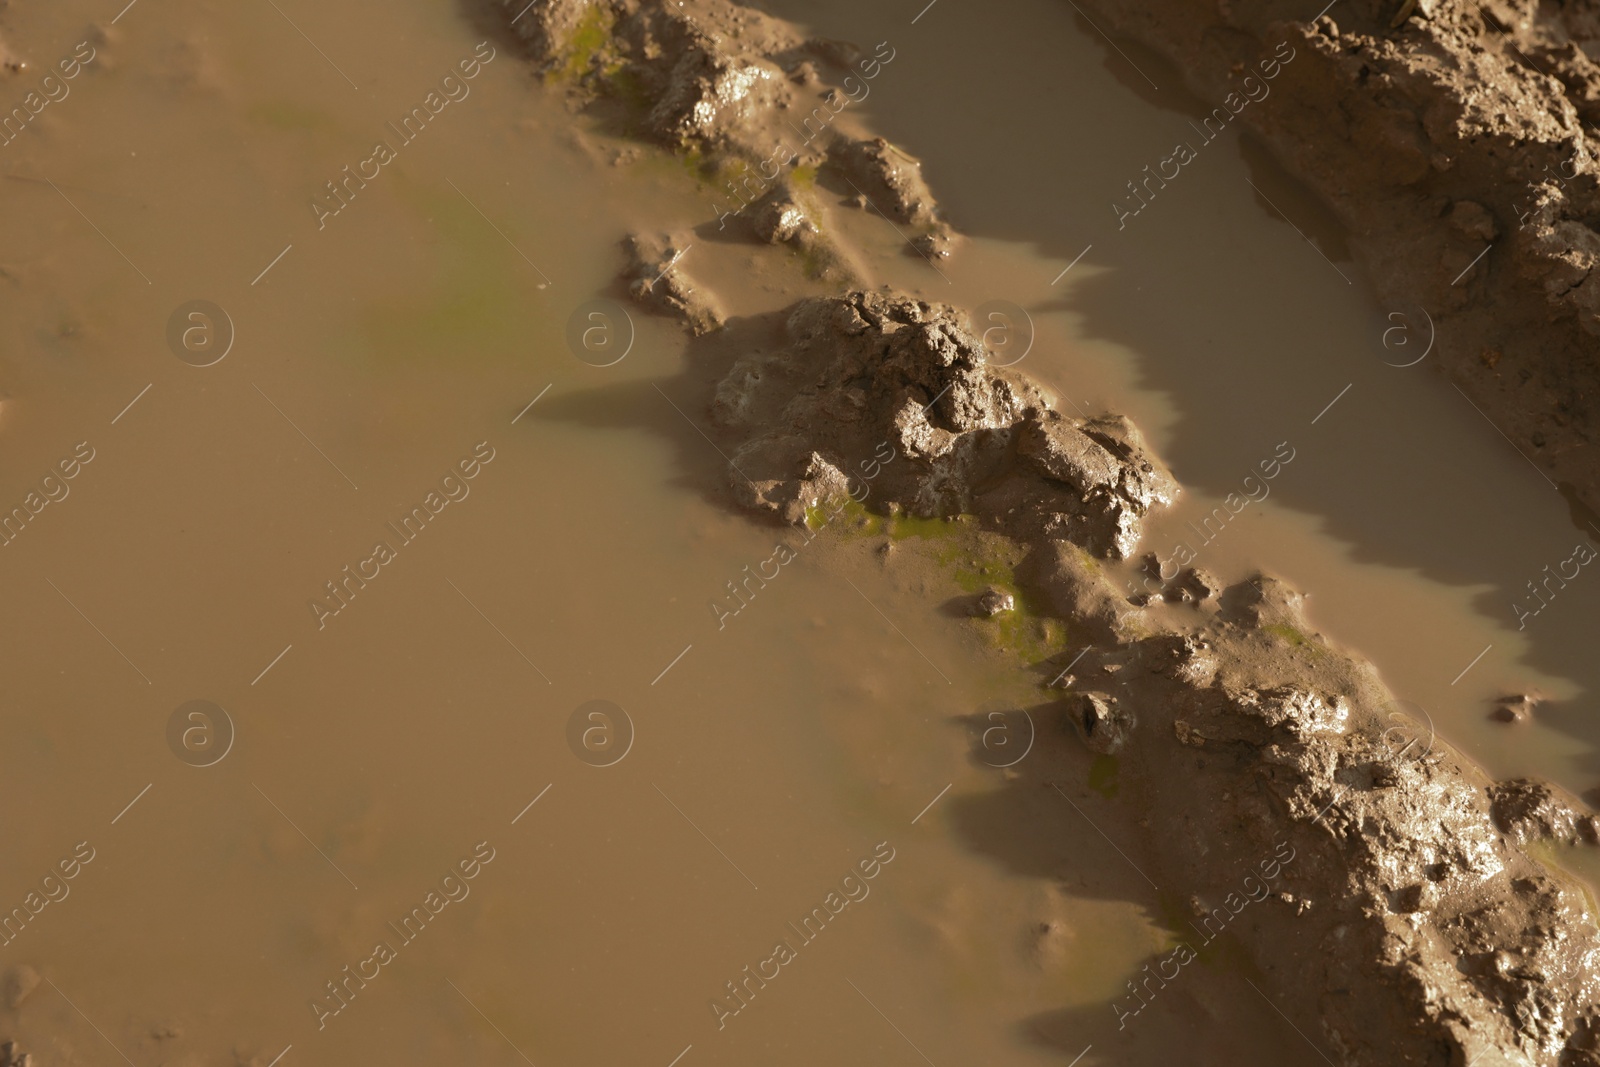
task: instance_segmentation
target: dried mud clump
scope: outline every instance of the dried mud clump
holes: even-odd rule
[[[750,353],[738,359],[716,387],[712,414],[717,424],[739,441],[731,455],[730,482],[741,505],[774,513],[789,523],[805,522],[807,510],[869,482],[875,508],[894,508],[916,517],[944,518],[977,513],[1019,536],[1057,535],[1101,556],[1123,558],[1135,550],[1145,514],[1173,500],[1177,487],[1147,451],[1133,424],[1114,416],[1088,420],[1058,414],[1041,388],[1012,371],[987,365],[984,348],[957,310],[895,293],[859,292],[800,301],[788,314],[778,351]]]

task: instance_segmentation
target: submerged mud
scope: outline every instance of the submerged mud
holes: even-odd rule
[[[1135,556],[1145,516],[1173,502],[1179,487],[1127,418],[1062,413],[1047,390],[1010,368],[994,367],[964,311],[856,284],[764,316],[724,320],[712,297],[684,274],[673,238],[632,241],[623,283],[639,302],[680,319],[693,334],[688,372],[727,464],[724,500],[766,521],[815,530],[842,513],[898,521],[953,519],[1005,540],[1015,550],[1018,591],[1037,614],[1059,620],[1089,647],[1042,686],[1050,723],[1119,768],[1121,820],[1112,837],[1130,842],[1179,939],[1112,1006],[1121,1030],[1212,940],[1224,934],[1243,948],[1258,991],[1340,1064],[1600,1063],[1600,941],[1581,891],[1548,869],[1535,850],[1549,842],[1594,842],[1597,824],[1574,799],[1539,781],[1497,782],[1404,715],[1371,666],[1315,635],[1293,590],[1265,574],[1225,588],[1203,572],[1186,570],[1155,595],[1127,596],[1103,563]],[[1487,163],[1464,147],[1505,114],[1478,105],[1408,115],[1403,95],[1448,80],[1389,41],[1345,39],[1327,18],[1308,28],[1250,11],[1263,36],[1208,34],[1199,12],[1145,22],[1211,58],[1285,44],[1305,55],[1279,70],[1277,103],[1252,108],[1251,120],[1270,133],[1319,100],[1330,79],[1378,80],[1389,88],[1340,116],[1342,135],[1311,151],[1352,164],[1372,139],[1414,161],[1410,179],[1371,201],[1344,205],[1370,236],[1381,218],[1394,233],[1364,239],[1381,283],[1442,307],[1440,341],[1456,373],[1514,405],[1526,386],[1553,397],[1516,430],[1544,451],[1546,466],[1591,494],[1580,339],[1593,329],[1581,277],[1556,293],[1560,262],[1585,271],[1584,236],[1554,217],[1507,242],[1506,262],[1468,268],[1469,290],[1447,294],[1451,257],[1505,232],[1478,200],[1515,157],[1538,155],[1521,132],[1499,131],[1521,147]],[[630,113],[636,135],[700,156],[707,168],[776,158],[775,192],[752,214],[751,242],[816,239],[806,220],[833,207],[794,176],[812,158],[885,216],[920,228],[919,253],[937,256],[949,232],[916,172],[878,138],[831,135],[805,153],[774,152],[777,114],[801,105],[820,66],[849,70],[863,52],[837,42],[806,41],[777,20],[718,1],[667,6],[546,4],[514,26],[549,79],[602,116]],[[1539,297],[1541,338],[1573,331],[1568,348],[1543,347],[1502,323],[1533,323],[1529,293]],[[972,607],[982,617],[1021,611],[1010,592],[990,588]],[[1467,338],[1505,338],[1500,354],[1468,373]],[[1452,220],[1426,245],[1421,217],[1401,216],[1424,202]],[[1539,135],[1550,149],[1576,106],[1563,98]],[[1026,787],[1065,789],[1048,768]],[[1463,22],[1425,30],[1460,43]],[[862,263],[859,252],[831,246],[835,263]],[[1346,182],[1378,181],[1369,159]],[[1566,252],[1533,234],[1566,233]],[[1420,3],[1403,14],[1430,17],[1441,9]]]
[[[1210,113],[1203,131],[1219,131],[1236,118],[1264,140],[1289,170],[1323,197],[1347,228],[1351,246],[1388,306],[1414,318],[1418,337],[1428,337],[1418,306],[1436,334],[1433,350],[1447,376],[1490,416],[1520,451],[1591,510],[1600,508],[1599,369],[1593,355],[1600,340],[1600,159],[1600,22],[1591,6],[1518,0],[1485,4],[1414,0],[1343,0],[1317,18],[1316,3],[1198,4],[1139,0],[1088,5],[1099,23],[1133,37],[1171,58]]]

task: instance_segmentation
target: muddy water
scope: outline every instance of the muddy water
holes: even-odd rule
[[[887,572],[863,544],[813,550],[720,632],[706,604],[784,536],[726,513],[703,490],[722,462],[673,402],[683,343],[675,329],[640,315],[629,357],[607,369],[577,362],[563,340],[572,311],[610,286],[629,229],[704,225],[711,200],[676,163],[584,134],[502,48],[447,107],[330,218],[309,207],[322,185],[373,156],[373,144],[484,39],[467,12],[417,1],[388,7],[379,24],[358,11],[142,2],[122,11],[14,7],[5,38],[31,65],[5,84],[15,100],[86,39],[96,58],[4,153],[3,499],[55,494],[3,551],[11,786],[4,907],[22,904],[59,862],[75,874],[0,953],[48,978],[0,1018],[44,1062],[429,1062],[465,1056],[485,1063],[986,1062],[1057,1062],[1115,1030],[1107,1001],[1167,937],[1147,891],[1094,829],[1047,797],[1019,811],[991,806],[998,772],[974,764],[964,717],[991,699],[1025,700],[1033,685],[928,606],[953,592],[940,577]],[[1567,556],[1563,509],[1421,370],[1383,367],[1382,315],[1251,197],[1237,149],[1221,143],[1123,234],[1102,204],[1178,120],[1052,4],[981,16],[944,2],[927,12],[792,11],[829,35],[905,43],[869,114],[918,153],[971,244],[937,276],[865,216],[850,222],[886,279],[970,306],[1000,296],[1038,311],[1028,368],[1080,405],[1125,409],[1145,425],[1196,493],[1153,537],[1171,538],[1287,437],[1298,456],[1202,560],[1224,574],[1264,559],[1315,592],[1318,620],[1375,655],[1390,678],[1484,758],[1578,775],[1587,747],[1547,728],[1491,735],[1475,718],[1494,686],[1536,682],[1583,705],[1584,667],[1561,635],[1581,632],[1581,586],[1539,618],[1533,645],[1518,645],[1485,592]],[[1197,1048],[1213,1061],[1312,1058],[1262,1006],[1214,1001],[1198,988],[1138,1039],[1177,1040],[1208,1018]],[[771,310],[807,288],[792,266],[707,240],[694,265],[737,314]],[[594,699],[626,710],[633,743],[612,767],[585,764],[567,741],[573,713]],[[234,336],[224,356],[177,358],[166,334],[174,310],[195,299],[220,306]],[[721,1029],[709,1004],[785,938],[801,947]],[[834,893],[858,895],[813,943],[787,929]],[[168,742],[176,708],[211,700],[229,716],[179,721],[191,744]],[[960,79],[936,76],[973,39],[993,58]],[[395,529],[432,492],[437,512],[413,541]],[[1042,139],[1037,118],[1054,102],[1063,127]],[[1495,646],[1455,688],[1447,680],[1489,643]],[[1309,419],[1350,380],[1353,390],[1313,427]],[[414,906],[431,907],[425,927],[399,929]]]
[[[914,11],[798,1],[771,6],[831,36],[896,42],[897,64],[863,106],[917,155],[957,227],[1018,248],[1041,258],[1032,270],[943,267],[952,284],[924,275],[923,292],[978,291],[975,301],[1009,299],[1032,311],[1039,334],[1025,367],[1078,404],[1128,412],[1152,436],[1190,493],[1179,508],[1153,524],[1146,546],[1168,560],[1187,545],[1198,564],[1232,580],[1259,566],[1283,575],[1309,594],[1313,619],[1375,660],[1397,693],[1498,774],[1542,772],[1579,791],[1595,785],[1599,667],[1589,653],[1600,584],[1574,553],[1600,537],[1431,365],[1426,308],[1375,306],[1348,261],[1338,227],[1256,148],[1231,132],[1207,143],[1192,125],[1212,107],[1185,94],[1177,72],[1135,45],[1107,42],[1090,23],[1051,0],[1012,4],[1002,11],[942,3]],[[1548,698],[1533,728],[1509,728],[1486,718],[1495,697],[1525,691]],[[1171,182],[1128,191],[1181,141],[1198,155]],[[1270,482],[1260,465],[1294,456]]]
[[[1102,1004],[1164,936],[1141,909],[984,861],[951,832],[946,812],[983,783],[955,717],[1032,679],[996,675],[909,585],[894,585],[859,560],[811,555],[722,633],[707,605],[744,566],[770,556],[775,537],[705,500],[699,486],[720,461],[657,387],[675,376],[682,344],[675,329],[644,319],[629,358],[607,370],[578,363],[563,341],[569,314],[611,282],[623,233],[642,224],[707,217],[706,199],[676,164],[651,157],[621,168],[602,138],[574,139],[571,120],[503,53],[331,218],[308,206],[321,185],[373,156],[372,143],[483,39],[455,9],[402,4],[378,26],[354,13],[144,4],[92,36],[81,11],[15,10],[7,37],[37,68],[90,39],[95,61],[6,153],[5,494],[19,503],[37,486],[53,495],[10,545],[6,624],[13,817],[7,822],[5,900],[41,909],[3,949],[20,997],[4,1027],[45,1062],[370,1062],[783,1063],[916,1057],[1054,1062],[1045,1014]],[[621,705],[634,737],[613,767],[585,764],[567,740],[573,713],[593,699]],[[742,283],[744,251],[707,248],[707,271],[737,310],[779,307],[799,281],[780,267]],[[802,953],[721,1029],[709,1004],[783,938]],[[197,299],[220,307],[177,327],[196,330],[184,362],[166,336],[173,311]],[[788,927],[843,894],[855,898],[814,944]],[[419,535],[399,531],[416,505],[438,509]]]

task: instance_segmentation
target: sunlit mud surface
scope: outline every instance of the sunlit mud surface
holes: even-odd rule
[[[4,942],[3,1032],[44,1065],[63,1063],[709,1064],[936,1063],[1113,1063],[1117,996],[1176,927],[1117,846],[1051,791],[1004,809],[990,801],[1008,772],[974,756],[972,717],[990,705],[1042,703],[1040,680],[940,606],[964,591],[940,568],[886,570],[872,537],[818,540],[719,627],[729,585],[796,535],[750,523],[708,492],[724,463],[672,390],[685,342],[675,325],[635,310],[627,357],[606,368],[579,361],[567,342],[573,313],[614,290],[626,233],[693,229],[695,269],[734,316],[766,312],[823,289],[789,257],[717,237],[716,192],[672,156],[611,137],[547,92],[478,10],[416,0],[377,8],[141,1],[125,9],[13,3],[0,30],[26,67],[0,82],[17,102],[84,42],[94,56],[2,153],[0,506],[24,508],[2,549],[9,812],[0,907],[26,909]],[[1120,56],[1066,5],[861,5],[795,0],[767,8],[820,34],[898,50],[857,115],[914,152],[966,244],[935,273],[884,220],[862,213],[848,223],[882,281],[967,308],[1004,298],[1032,313],[1024,369],[1075,405],[1133,416],[1187,490],[1144,539],[1165,560],[1180,542],[1224,579],[1266,567],[1303,588],[1328,636],[1362,651],[1450,739],[1497,774],[1539,772],[1581,791],[1595,783],[1593,573],[1537,600],[1530,588],[1587,541],[1563,499],[1421,360],[1427,329],[1416,310],[1375,307],[1311,203],[1230,134],[1122,230],[1110,203],[1185,127],[1178,80],[1147,55]],[[1270,1004],[1215,997],[1202,973],[1139,1019],[1139,1055],[1209,1062],[1322,1062]],[[465,62],[477,72],[410,142],[390,128]],[[1286,445],[1271,491],[1203,531],[1205,518]],[[381,142],[394,156],[331,212],[310,206]],[[1091,769],[1058,726],[1042,725],[1032,757]],[[1533,691],[1547,700],[1526,724],[1489,720],[1495,697]],[[573,738],[609,730],[604,760]],[[820,934],[798,929],[815,907],[829,917]],[[1224,953],[1199,968],[1239,970]]]

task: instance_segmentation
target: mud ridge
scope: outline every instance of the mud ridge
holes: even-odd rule
[[[1181,945],[1113,1004],[1119,1025],[1136,1015],[1195,950],[1223,932],[1243,947],[1255,986],[1329,1061],[1347,1065],[1600,1064],[1600,940],[1580,888],[1538,858],[1546,843],[1595,842],[1600,830],[1581,802],[1540,781],[1498,782],[1402,715],[1372,667],[1314,634],[1295,590],[1264,574],[1224,589],[1200,572],[1182,574],[1159,600],[1128,596],[1108,575],[1108,563],[1136,554],[1144,517],[1173,501],[1180,488],[1128,419],[1063,414],[1045,389],[1012,369],[991,366],[966,312],[892,291],[849,287],[766,316],[725,320],[701,287],[681,278],[671,239],[632,240],[626,277],[637,300],[680,319],[692,334],[687,375],[727,463],[723,499],[761,520],[813,531],[841,516],[955,520],[1013,545],[1020,591],[1039,613],[1062,621],[1087,649],[1070,664],[1038,663],[1051,724],[1117,765],[1122,788],[1114,831],[1180,931]],[[583,12],[582,5],[543,4],[518,27],[534,62],[586,108],[622,73],[649,83],[653,97],[638,136],[718,158],[763,159],[773,113],[800,99],[782,61],[805,55],[854,61],[862,52],[836,42],[805,42],[780,22],[717,0],[662,6],[618,1]],[[1299,80],[1323,63],[1342,71],[1337,30],[1272,21],[1273,34],[1324,58],[1292,65]],[[974,614],[998,616],[1021,610],[1010,594],[993,589],[978,599]],[[869,136],[830,145],[827,159],[857,154],[887,165]],[[1501,263],[1474,280],[1474,300],[1499,298]],[[1087,784],[1056,774],[1032,785],[1083,796]],[[1195,18],[1197,48],[1246,48],[1241,33],[1212,43]],[[1375,130],[1407,144],[1404,122],[1374,116]],[[1452,331],[1477,313],[1461,303]]]
[[[1224,929],[1244,945],[1275,1005],[1306,1028],[1319,1019],[1319,1043],[1344,1064],[1467,1064],[1494,1048],[1513,1064],[1596,1064],[1600,943],[1579,888],[1550,871],[1525,845],[1595,841],[1597,824],[1581,802],[1540,781],[1498,782],[1404,717],[1372,667],[1315,636],[1295,591],[1265,575],[1214,593],[1201,575],[1173,584],[1182,612],[1136,606],[1097,562],[1133,554],[1143,514],[1170,501],[1177,489],[1125,419],[1066,419],[1039,389],[1010,370],[990,368],[963,312],[897,294],[855,292],[798,302],[778,323],[763,324],[768,350],[739,357],[706,394],[706,404],[730,451],[729,502],[779,521],[820,526],[851,506],[887,516],[965,517],[1016,541],[1027,556],[1018,576],[1029,598],[1094,642],[1051,695],[1050,716],[1093,752],[1118,759],[1127,832],[1165,907],[1184,918],[1179,933],[1191,953]],[[1148,977],[1114,1006],[1119,1018],[1139,1012],[1155,992]],[[741,332],[734,347],[745,350],[757,334]]]

